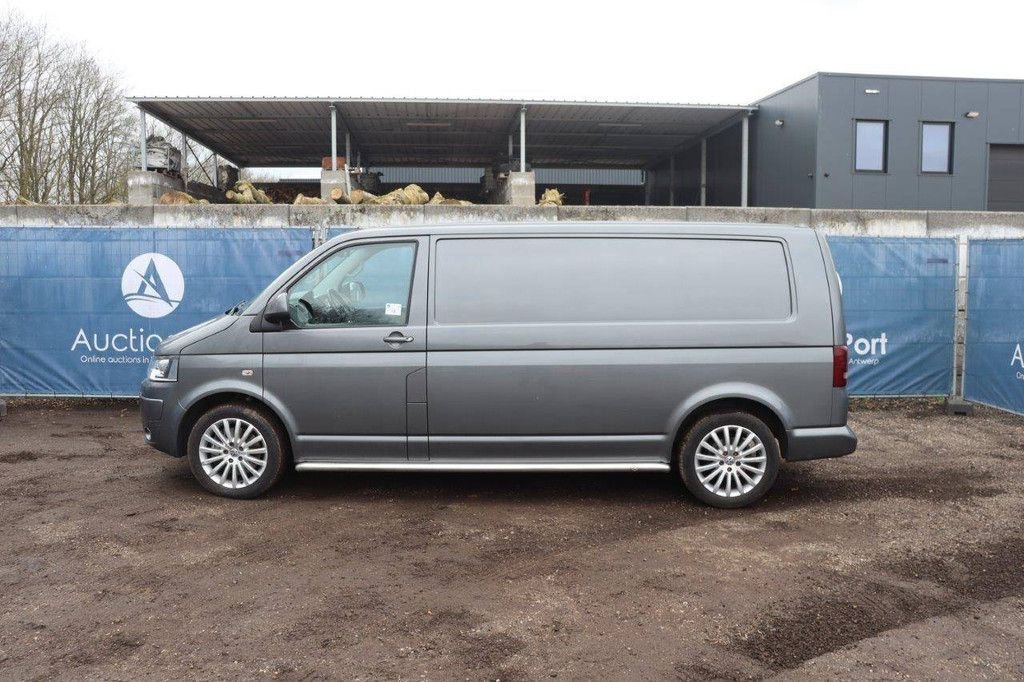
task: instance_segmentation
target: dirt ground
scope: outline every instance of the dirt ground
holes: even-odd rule
[[[134,402],[65,403],[13,401],[0,429],[0,678],[137,679],[141,678],[424,679],[675,679],[820,678],[1017,679],[1024,677],[1024,419],[985,409],[972,418],[946,417],[935,402],[859,403],[851,417],[861,448],[847,459],[785,465],[773,493],[755,508],[719,511],[696,503],[671,476],[659,475],[505,475],[293,474],[267,497],[244,503],[202,493],[185,464],[144,446]]]

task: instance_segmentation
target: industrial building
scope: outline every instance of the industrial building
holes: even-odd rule
[[[752,206],[827,208],[962,210],[1024,210],[1024,81],[930,78],[819,73],[748,105],[337,98],[136,98],[144,131],[147,117],[156,118],[238,168],[321,168],[320,180],[296,179],[285,183],[293,190],[326,197],[334,186],[382,191],[411,182],[477,203],[532,205],[545,187],[557,186],[573,205]],[[153,202],[165,189],[179,189],[172,174],[154,172],[150,162],[131,181],[133,203]],[[208,187],[187,188],[217,201],[226,179],[215,174]]]

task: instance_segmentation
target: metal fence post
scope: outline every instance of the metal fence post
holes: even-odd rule
[[[964,369],[965,365],[968,306],[968,287],[970,266],[969,259],[969,241],[965,235],[958,235],[957,240],[955,289],[954,342],[953,373],[950,397],[945,400],[946,412],[952,414],[969,415],[973,413],[973,405],[964,398]]]

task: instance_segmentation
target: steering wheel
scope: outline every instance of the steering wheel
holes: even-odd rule
[[[351,320],[355,311],[353,306],[350,300],[342,294],[336,290],[328,290],[327,295],[328,301],[333,309],[332,312],[337,315],[340,321],[345,322]]]

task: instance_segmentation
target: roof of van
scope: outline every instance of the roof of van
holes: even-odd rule
[[[500,235],[529,234],[684,234],[688,235],[699,234],[763,236],[791,236],[798,232],[814,236],[814,229],[809,227],[771,223],[636,221],[559,221],[551,222],[448,224],[423,224],[398,227],[355,229],[347,232],[333,239],[342,239],[355,237],[445,235],[474,233]]]

